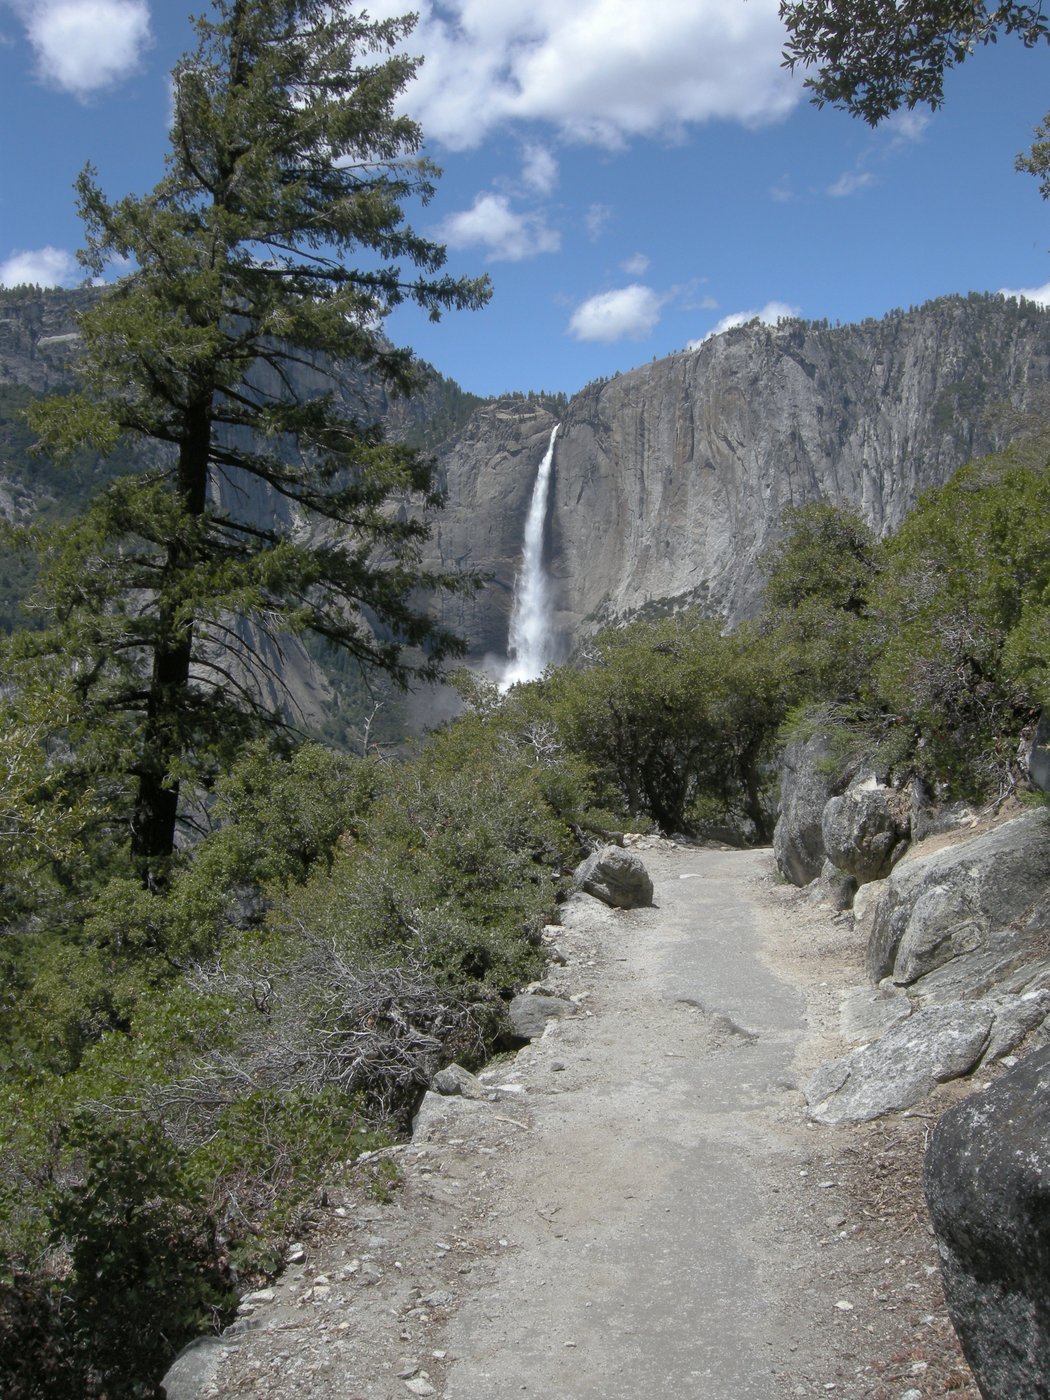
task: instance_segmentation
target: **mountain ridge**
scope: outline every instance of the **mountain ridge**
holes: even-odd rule
[[[597,379],[567,400],[526,394],[481,401],[435,371],[430,386],[415,399],[395,399],[360,372],[348,374],[348,391],[362,415],[434,452],[447,498],[422,557],[425,568],[474,568],[490,578],[477,595],[435,599],[437,616],[466,635],[473,660],[503,656],[524,527],[535,476],[555,422],[560,421],[543,546],[560,657],[601,623],[691,604],[734,621],[754,610],[761,587],[760,559],[777,533],[784,508],[815,500],[856,509],[879,534],[894,530],[924,490],[942,484],[966,460],[1003,447],[1021,417],[1044,408],[1050,379],[1050,310],[988,293],[946,297],[850,326],[798,321],[742,326],[609,379]],[[46,292],[30,288],[0,294],[0,394],[50,392],[68,382],[76,345],[72,315],[99,291]],[[0,438],[0,501],[16,499],[23,519],[31,496],[23,435],[17,442]]]

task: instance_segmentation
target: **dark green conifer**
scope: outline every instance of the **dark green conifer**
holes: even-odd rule
[[[198,45],[174,69],[172,143],[165,176],[149,194],[109,201],[87,168],[77,184],[88,240],[82,259],[92,274],[125,260],[132,270],[82,316],[81,391],[47,402],[33,417],[43,444],[52,453],[135,442],[142,470],[110,484],[76,525],[50,541],[43,591],[51,625],[18,641],[12,663],[26,675],[45,656],[62,656],[75,688],[81,734],[95,730],[93,765],[110,763],[124,790],[133,853],[147,881],[160,877],[175,840],[181,781],[207,778],[247,734],[281,721],[272,668],[283,634],[312,631],[403,685],[457,651],[457,640],[426,616],[419,601],[427,589],[468,587],[472,581],[420,571],[420,548],[439,497],[430,463],[408,447],[384,442],[353,396],[362,368],[390,391],[410,392],[418,376],[409,352],[392,348],[379,329],[390,308],[412,300],[431,314],[485,303],[488,283],[443,275],[444,249],[413,232],[402,212],[407,199],[429,200],[437,170],[419,156],[421,130],[395,107],[417,64],[397,51],[413,20],[375,21],[328,0],[214,0],[210,16],[197,21]],[[115,736],[107,747],[96,740],[102,727]]]

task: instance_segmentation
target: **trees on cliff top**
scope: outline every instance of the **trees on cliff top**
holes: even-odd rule
[[[469,587],[469,581],[420,572],[419,548],[438,497],[429,462],[358,419],[340,376],[340,362],[363,366],[394,390],[409,391],[416,380],[411,354],[389,346],[379,329],[389,309],[409,299],[437,318],[444,309],[479,307],[488,297],[487,282],[443,275],[444,251],[405,223],[404,202],[429,199],[436,169],[418,156],[421,131],[394,107],[416,64],[393,50],[411,29],[412,18],[375,22],[349,6],[315,0],[214,0],[210,16],[196,21],[198,44],[174,69],[171,144],[165,176],[149,194],[109,201],[87,168],[77,183],[87,233],[86,265],[95,275],[116,261],[133,270],[82,317],[81,391],[46,402],[32,418],[45,449],[60,455],[86,443],[104,451],[129,438],[139,447],[141,470],[108,486],[75,525],[49,540],[42,590],[49,626],[14,638],[7,662],[30,711],[43,665],[57,666],[62,676],[62,726],[72,741],[62,780],[69,787],[80,763],[89,782],[105,771],[114,805],[130,827],[132,851],[147,882],[157,877],[174,845],[181,781],[214,773],[246,734],[278,721],[269,672],[283,633],[312,631],[403,684],[457,650],[457,639],[428,619],[416,601],[419,590]],[[47,719],[51,681],[38,688],[36,720]]]

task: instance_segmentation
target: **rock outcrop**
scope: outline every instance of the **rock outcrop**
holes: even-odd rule
[[[861,924],[868,934],[867,969],[873,984],[888,976],[898,985],[910,985],[953,962],[972,970],[974,991],[1013,969],[1046,956],[1045,940],[1050,928],[1050,817],[1041,809],[1005,822],[993,829],[926,855],[917,854],[897,866],[866,906]]]
[[[555,594],[555,623],[567,647],[601,621],[622,618],[658,604],[693,604],[737,618],[753,610],[761,585],[760,556],[776,535],[783,508],[816,500],[855,507],[879,533],[897,526],[923,490],[944,482],[967,459],[999,447],[1004,439],[984,409],[998,400],[1020,407],[1033,402],[1050,366],[1050,313],[995,297],[949,298],[858,326],[831,328],[793,322],[737,328],[690,349],[584,389],[563,410],[554,461],[545,553]],[[493,574],[493,585],[475,599],[449,600],[445,617],[465,630],[476,652],[502,649],[530,491],[554,421],[551,410],[534,402],[510,400],[482,408],[461,435],[439,453],[450,497],[435,537],[434,566],[468,562]]]
[[[793,884],[804,887],[821,875],[827,859],[823,841],[822,822],[825,807],[832,796],[841,790],[844,780],[835,770],[828,735],[817,733],[804,740],[786,745],[781,760],[780,812],[773,836],[774,853],[780,872]]]
[[[937,1084],[967,1075],[979,1065],[1003,1058],[1046,1018],[1050,1008],[1050,991],[1038,991],[1020,995],[998,995],[931,1006],[906,1015],[877,1040],[822,1066],[807,1083],[804,1092],[813,1120],[830,1124],[865,1121],[910,1107],[931,1093]]]
[[[531,1040],[542,1036],[548,1021],[575,1015],[577,1009],[573,1002],[561,995],[533,991],[520,993],[513,998],[508,1009],[508,1016],[514,1035],[523,1040]]]
[[[1050,1242],[1050,1048],[1032,1054],[995,1085],[962,1101],[940,1119],[925,1157],[924,1186],[940,1253],[948,1309],[982,1394],[990,1400],[1050,1400],[1050,1293],[1046,1287]]]

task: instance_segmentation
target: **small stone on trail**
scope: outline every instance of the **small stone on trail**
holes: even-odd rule
[[[566,1070],[566,1065],[560,1061],[553,1061],[550,1067],[551,1072],[562,1072]]]
[[[436,1389],[430,1382],[421,1376],[417,1376],[404,1382],[407,1389],[416,1396],[423,1397],[428,1397],[436,1394]]]
[[[842,1311],[854,1311],[854,1305],[850,1302],[846,1300],[838,1300],[835,1304],[836,1308]]]

